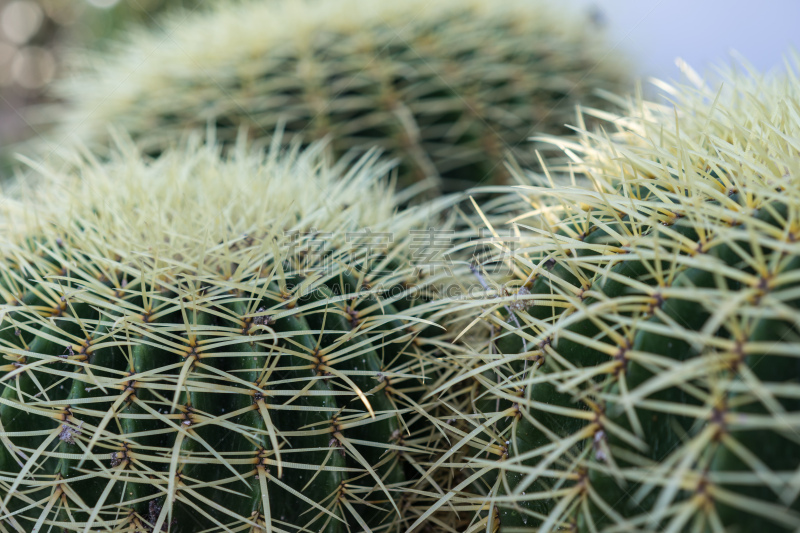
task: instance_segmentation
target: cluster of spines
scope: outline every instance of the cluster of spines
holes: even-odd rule
[[[402,529],[401,490],[411,477],[425,475],[412,453],[425,449],[429,406],[421,398],[425,380],[436,381],[435,339],[417,340],[427,308],[412,301],[434,277],[422,282],[409,262],[409,228],[420,226],[434,210],[414,209],[389,216],[356,206],[349,218],[327,204],[347,203],[345,198],[329,198],[332,188],[373,199],[372,210],[387,201],[385,186],[372,187],[384,167],[369,159],[358,162],[346,176],[331,179],[318,149],[220,160],[214,148],[193,148],[148,162],[132,151],[105,165],[77,164],[73,174],[61,176],[37,193],[40,203],[9,202],[9,219],[31,227],[13,227],[3,250],[2,275],[2,382],[0,469],[3,528],[16,532],[52,526],[75,531],[136,528],[170,531],[236,528],[292,531],[304,527],[334,532],[352,528]],[[378,250],[346,237],[365,230],[390,232],[393,240]],[[189,174],[197,187],[223,179],[227,189],[220,199],[180,186]],[[117,231],[151,214],[160,227]],[[306,205],[268,206],[293,199],[295,187],[307,191]],[[206,226],[206,245],[186,229]],[[260,193],[266,213],[249,206]],[[242,219],[229,219],[217,206],[236,211]],[[319,232],[325,232],[327,251],[319,253]],[[206,213],[216,213],[223,223],[208,224]],[[302,183],[274,181],[289,176]],[[134,174],[139,181],[118,181]]]

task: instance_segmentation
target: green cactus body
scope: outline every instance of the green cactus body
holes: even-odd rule
[[[252,138],[264,138],[285,122],[287,138],[298,136],[307,141],[329,136],[336,154],[377,146],[400,159],[401,185],[427,178],[442,178],[441,188],[449,191],[508,179],[504,159],[509,151],[522,163],[536,164],[535,154],[527,140],[532,132],[567,133],[564,125],[574,117],[574,104],[597,105],[596,89],[615,90],[623,85],[627,72],[618,55],[605,58],[602,31],[583,17],[554,13],[544,2],[521,0],[500,3],[484,0],[377,2],[362,0],[288,1],[225,3],[203,13],[176,13],[155,31],[132,33],[127,43],[94,59],[88,67],[60,85],[56,92],[67,102],[57,131],[98,147],[108,143],[107,123],[122,128],[150,153],[175,143],[187,129],[215,126],[216,137],[230,144],[244,127]]]
[[[798,276],[800,201],[796,147],[798,87],[796,75],[755,80],[731,74],[728,92],[708,93],[706,89],[676,88],[676,109],[638,100],[619,116],[587,111],[613,121],[619,131],[610,134],[582,132],[578,143],[548,139],[570,150],[578,170],[592,178],[593,187],[530,187],[530,216],[516,216],[522,235],[512,256],[506,248],[498,260],[512,260],[516,279],[497,297],[480,301],[490,334],[483,357],[461,374],[480,378],[476,396],[444,416],[468,420],[481,430],[446,445],[450,465],[469,469],[477,477],[452,489],[448,500],[479,512],[465,531],[649,531],[744,532],[766,527],[777,532],[800,528],[800,502],[796,482],[800,453],[797,436],[800,390]],[[504,452],[486,458],[486,441]],[[428,513],[447,511],[442,502]]]
[[[411,253],[409,232],[437,215],[445,201],[396,213],[391,193],[376,181],[390,168],[371,155],[356,164],[347,175],[324,164],[319,144],[305,150],[254,156],[241,151],[230,159],[220,159],[214,148],[187,148],[144,162],[130,146],[103,165],[76,160],[69,171],[44,182],[32,193],[37,202],[6,200],[8,231],[3,243],[1,348],[5,360],[0,377],[0,530],[26,532],[53,529],[68,531],[315,531],[333,533],[357,530],[403,531],[402,492],[421,473],[408,462],[425,447],[421,427],[432,408],[419,392],[419,381],[435,378],[437,365],[429,349],[415,343],[407,329],[420,321],[412,304],[401,313],[362,283],[396,284],[397,270],[375,270],[386,262],[346,237],[367,228],[391,233],[390,254],[405,269]],[[323,234],[326,252],[311,254]]]

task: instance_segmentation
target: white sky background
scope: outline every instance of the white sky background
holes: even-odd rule
[[[579,9],[596,6],[603,15],[609,39],[621,52],[632,58],[639,78],[654,76],[667,81],[684,81],[674,61],[679,56],[701,75],[712,72],[714,65],[731,63],[731,50],[736,50],[761,72],[783,67],[783,58],[792,47],[800,53],[800,0],[554,0],[564,1]]]

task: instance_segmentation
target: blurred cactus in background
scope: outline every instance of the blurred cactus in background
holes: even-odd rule
[[[446,192],[481,183],[503,183],[508,177],[504,162],[509,154],[529,166],[537,163],[529,138],[532,133],[568,133],[576,104],[602,105],[595,91],[620,89],[627,79],[627,64],[607,46],[599,27],[589,18],[533,0],[517,0],[501,3],[486,0],[379,2],[359,0],[297,1],[223,3],[204,13],[176,12],[150,30],[129,32],[121,43],[91,57],[81,56],[77,71],[56,88],[66,105],[47,115],[58,122],[53,141],[58,146],[73,138],[101,151],[108,143],[110,126],[128,132],[141,147],[153,155],[178,142],[185,131],[213,126],[220,141],[231,142],[244,127],[255,140],[269,136],[278,124],[286,122],[287,142],[296,136],[307,142],[330,135],[335,154],[378,146],[400,160],[400,182],[406,185],[428,179]]]

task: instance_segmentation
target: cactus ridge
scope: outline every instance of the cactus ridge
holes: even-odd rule
[[[423,471],[412,453],[425,449],[429,406],[419,393],[426,379],[437,380],[433,345],[416,339],[425,306],[409,305],[399,297],[385,298],[383,291],[407,280],[425,286],[409,264],[411,231],[439,215],[443,202],[396,212],[392,191],[376,182],[391,168],[373,153],[351,164],[326,164],[321,145],[284,152],[275,147],[265,157],[242,150],[224,159],[213,145],[169,152],[150,162],[126,144],[105,164],[77,156],[63,173],[42,168],[33,198],[6,199],[0,282],[2,298],[0,334],[0,531],[35,531],[51,527],[66,531],[301,531],[402,531],[408,497],[402,490]],[[392,235],[390,240],[368,248],[352,237],[367,229]]]
[[[590,179],[589,187],[531,185],[513,193],[527,197],[526,212],[515,219],[521,238],[509,242],[483,264],[504,263],[511,274],[492,298],[475,300],[489,337],[481,358],[437,389],[462,388],[464,393],[445,416],[458,421],[434,469],[464,469],[445,498],[435,503],[421,519],[449,511],[445,504],[475,512],[462,522],[462,531],[753,531],[766,526],[775,531],[795,531],[800,525],[800,439],[800,359],[800,258],[800,197],[797,141],[800,130],[796,57],[785,74],[770,76],[728,72],[723,90],[713,90],[690,71],[698,86],[666,87],[676,107],[639,99],[619,99],[623,112],[584,111],[608,121],[608,131],[582,131],[575,142],[552,138],[573,160],[573,171]]]
[[[526,164],[537,162],[527,140],[533,132],[565,133],[576,103],[598,104],[594,89],[619,90],[625,78],[624,62],[603,57],[600,31],[577,16],[551,13],[543,2],[520,0],[499,3],[483,0],[376,2],[364,0],[293,1],[226,3],[204,12],[175,14],[152,32],[137,31],[111,51],[82,62],[76,74],[59,85],[56,93],[67,103],[59,115],[58,138],[77,138],[99,150],[109,141],[108,124],[128,131],[147,151],[156,152],[175,143],[184,130],[214,125],[220,139],[231,143],[244,126],[255,139],[269,136],[279,123],[286,123],[287,138],[297,136],[306,141],[329,137],[336,153],[378,146],[401,161],[401,185],[427,178],[445,178],[448,191],[508,177],[503,162],[509,151]]]

